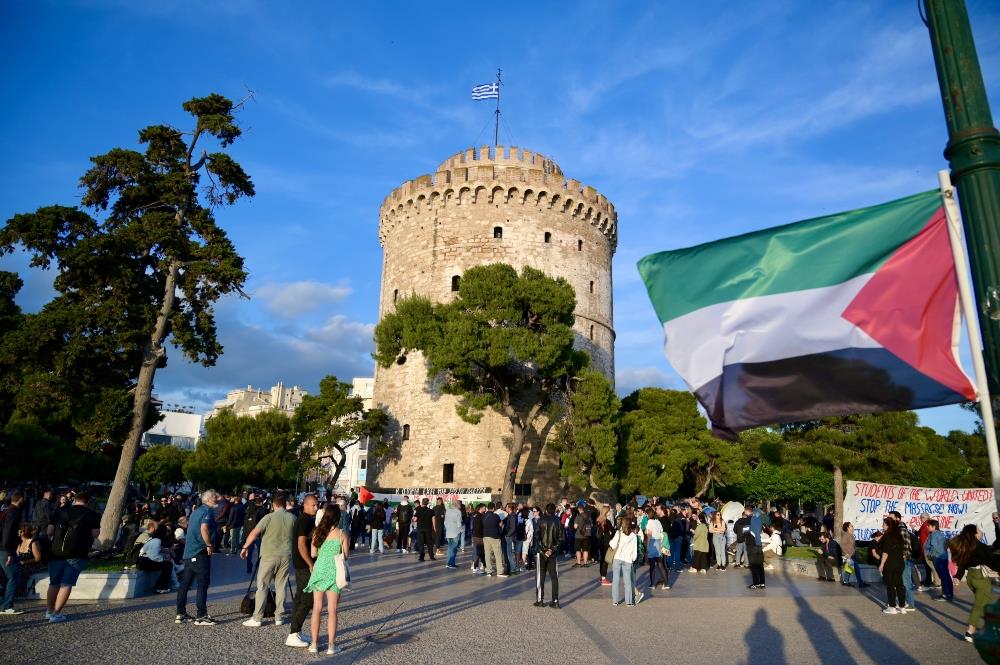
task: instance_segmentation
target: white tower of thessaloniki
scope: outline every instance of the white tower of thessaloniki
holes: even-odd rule
[[[460,275],[473,266],[503,262],[519,270],[528,265],[554,277],[563,277],[576,289],[575,346],[590,352],[592,366],[614,380],[614,333],[612,315],[612,258],[617,245],[617,216],[613,205],[593,188],[567,177],[553,160],[527,150],[503,146],[464,150],[443,162],[435,173],[408,180],[386,197],[380,211],[380,242],[384,249],[380,301],[380,317],[393,311],[396,300],[415,294],[439,303],[454,298]],[[372,465],[367,482],[384,490],[427,488],[485,488],[498,495],[503,485],[511,426],[505,418],[489,411],[477,426],[462,421],[455,412],[455,397],[441,394],[428,379],[422,354],[410,353],[401,364],[375,368],[374,403],[388,412],[393,422],[393,453]],[[516,495],[548,500],[557,498],[563,491],[557,455],[536,440],[518,468]],[[544,423],[536,423],[536,431],[549,432]]]

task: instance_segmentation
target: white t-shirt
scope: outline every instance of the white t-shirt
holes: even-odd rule
[[[651,518],[648,522],[646,528],[647,532],[649,532],[649,538],[661,541],[663,536],[663,532],[662,525],[659,520],[655,518]]]

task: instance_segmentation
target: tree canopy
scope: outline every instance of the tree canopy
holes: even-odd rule
[[[169,338],[190,360],[211,366],[223,349],[217,341],[213,305],[222,295],[240,291],[246,277],[243,261],[222,229],[215,223],[213,208],[255,195],[252,181],[225,151],[205,149],[211,141],[224,150],[242,134],[234,116],[238,105],[215,93],[183,103],[183,109],[193,118],[193,127],[186,132],[165,124],[148,126],[137,133],[143,152],[119,147],[91,159],[92,166],[80,179],[83,207],[104,217],[99,220],[76,208],[49,205],[29,214],[15,215],[0,232],[0,254],[22,247],[30,254],[33,267],[56,267],[56,299],[42,311],[57,322],[41,328],[61,350],[62,369],[83,376],[96,372],[97,386],[107,387],[98,406],[117,416],[130,407],[130,420],[124,440],[120,461],[102,521],[100,543],[109,547],[115,535],[142,433],[146,428],[155,371],[166,364],[165,341]],[[108,367],[125,373],[131,385],[123,387],[105,376]],[[97,427],[86,436],[121,435],[101,430],[102,418],[92,418]]]
[[[161,485],[166,485],[176,487],[185,481],[184,465],[191,457],[193,452],[180,449],[172,445],[159,445],[151,448],[140,455],[136,461],[134,473],[136,480],[144,485],[148,492],[152,492]]]
[[[557,426],[552,443],[554,450],[560,454],[562,474],[572,486],[582,489],[611,489],[616,485],[619,473],[619,441],[616,429],[621,405],[610,382],[602,373],[592,369],[585,369],[570,383],[566,413]]]
[[[291,419],[283,413],[276,411],[263,412],[254,417],[237,417],[228,410],[224,410],[206,422],[206,433],[200,440],[193,455],[184,466],[185,475],[194,482],[208,485],[220,490],[233,490],[248,485],[259,487],[286,487],[294,483],[298,469],[297,442]]]
[[[508,502],[513,495],[514,478],[522,456],[537,436],[537,421],[544,411],[566,395],[570,379],[575,376],[589,363],[586,353],[573,349],[575,292],[563,278],[551,278],[540,271],[526,266],[519,275],[510,265],[494,264],[469,268],[461,278],[457,297],[449,303],[433,303],[417,296],[398,301],[395,311],[384,316],[375,330],[376,361],[385,368],[410,351],[421,351],[426,361],[428,379],[439,383],[443,392],[458,396],[457,413],[463,420],[478,424],[485,410],[491,409],[511,421],[512,433],[501,499]]]

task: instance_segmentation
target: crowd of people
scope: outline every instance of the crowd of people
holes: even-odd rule
[[[748,569],[751,592],[766,589],[765,576],[788,546],[814,548],[818,580],[865,588],[860,565],[876,566],[886,587],[885,615],[913,613],[916,592],[937,592],[934,601],[952,600],[955,580],[965,579],[975,598],[965,638],[971,641],[991,595],[993,571],[1000,570],[1000,559],[973,524],[948,541],[935,520],[925,514],[918,529],[910,528],[895,511],[886,515],[881,529],[867,541],[855,541],[853,524],[834,525],[832,510],[822,517],[751,506],[724,517],[721,503],[638,497],[627,503],[599,504],[595,499],[561,500],[543,507],[524,502],[464,504],[442,498],[361,503],[355,493],[346,498],[305,494],[300,502],[280,491],[222,495],[210,490],[198,495],[166,495],[155,501],[134,501],[129,505],[116,538],[115,550],[123,554],[126,567],[152,573],[155,593],[177,592],[175,623],[215,626],[207,606],[212,554],[240,555],[256,588],[244,627],[261,627],[270,616],[276,625],[290,624],[286,645],[317,651],[323,607],[327,612],[327,653],[335,653],[338,594],[349,584],[348,556],[358,550],[377,556],[415,554],[418,562],[446,558],[446,568],[458,570],[458,552],[472,549],[471,574],[502,578],[535,570],[535,607],[560,608],[558,566],[561,558],[574,568],[596,567],[595,583],[611,587],[611,604],[635,606],[651,592],[671,589],[671,574]],[[87,491],[61,493],[44,490],[31,503],[21,490],[0,498],[0,588],[4,590],[0,614],[19,614],[13,603],[32,574],[49,569],[48,618],[53,623],[67,620],[61,611],[83,569],[100,524]],[[195,616],[188,614],[188,592],[196,589]],[[294,580],[290,614],[284,610]],[[310,634],[302,632],[311,611]]]

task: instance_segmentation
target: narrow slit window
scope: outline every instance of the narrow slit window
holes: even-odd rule
[[[451,292],[458,292],[460,289],[460,282],[461,278],[458,274],[451,277]]]
[[[590,340],[594,340],[594,327],[592,324],[589,329],[589,336]]]
[[[446,483],[450,483],[454,482],[454,463],[448,463],[443,465],[442,482]]]
[[[410,436],[410,424],[404,424],[402,430],[402,438],[405,442],[405,440],[409,440]]]
[[[589,290],[592,295],[594,292],[594,283],[595,282],[591,281],[589,283]]]
[[[398,293],[399,293],[398,289],[395,289],[393,293],[393,301],[394,303],[397,302],[398,298]]]
[[[493,227],[493,239],[503,239],[503,228],[499,226]]]
[[[583,247],[583,242],[582,240],[578,240],[578,251],[582,251]]]
[[[545,232],[544,235],[544,242],[547,243],[551,243],[551,232]]]

